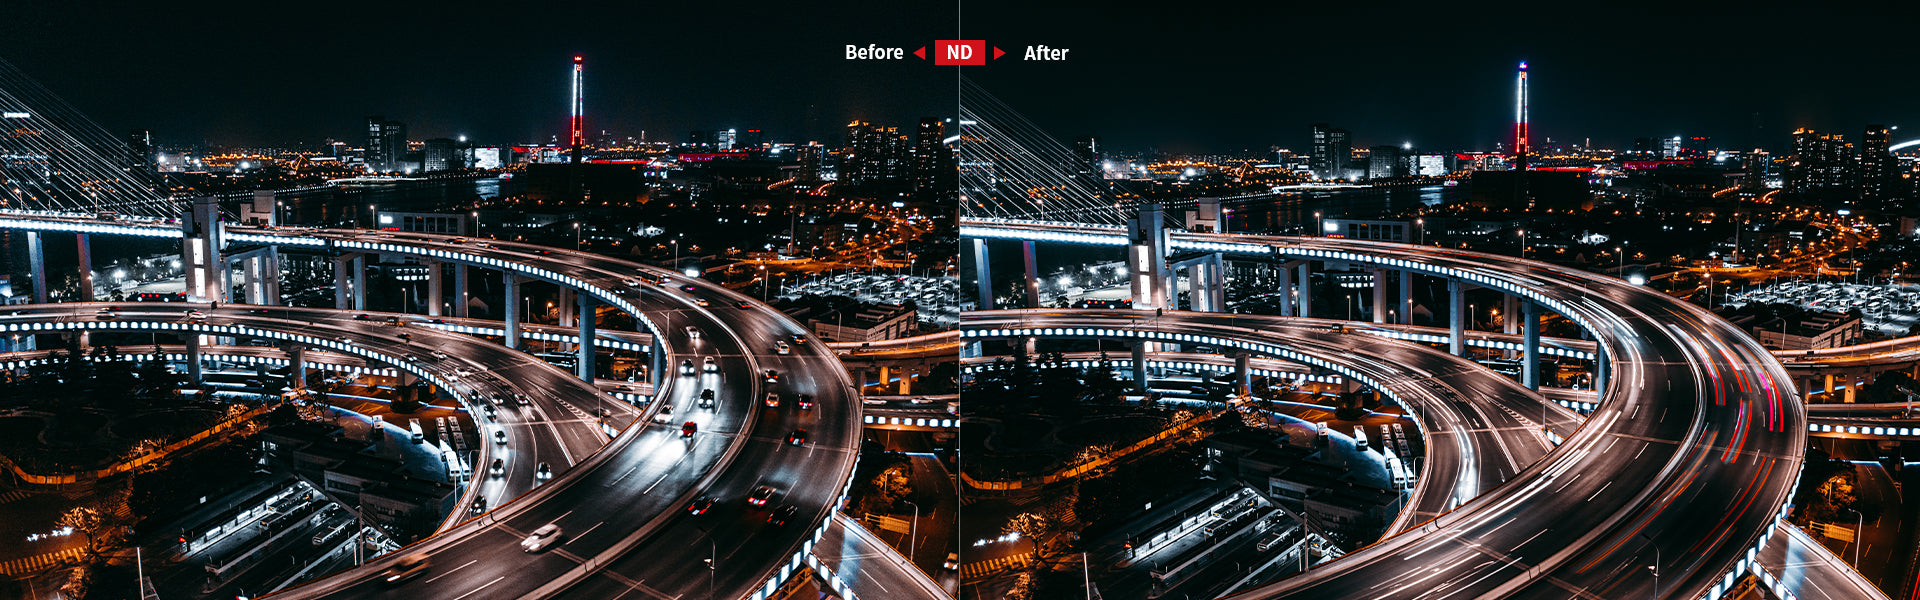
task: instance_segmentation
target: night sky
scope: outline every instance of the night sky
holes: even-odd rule
[[[412,139],[464,134],[490,144],[545,140],[564,131],[568,61],[575,52],[588,56],[588,128],[681,142],[690,128],[763,128],[776,141],[837,140],[842,125],[853,117],[905,126],[921,116],[950,116],[955,90],[952,69],[915,61],[844,61],[844,43],[915,47],[953,35],[958,7],[965,38],[983,38],[1013,54],[966,74],[1062,140],[1092,134],[1119,150],[1234,151],[1278,146],[1306,149],[1309,124],[1324,121],[1353,131],[1355,146],[1411,142],[1424,149],[1489,149],[1509,133],[1514,64],[1531,63],[1534,137],[1625,147],[1636,137],[1710,135],[1718,146],[1782,148],[1794,126],[1828,129],[1856,138],[1865,123],[1907,124],[1920,138],[1920,84],[1905,31],[1920,15],[1914,8],[1852,7],[1811,14],[1801,5],[1656,3],[1633,8],[1536,2],[1504,9],[1487,2],[1351,3],[1068,3],[1047,7],[1009,0],[969,0],[962,5],[946,2],[301,3],[290,9],[272,4],[27,2],[8,7],[0,53],[116,134],[135,127],[151,129],[165,143],[280,144],[337,137],[358,143],[368,114],[405,121]],[[1028,43],[1071,48],[1069,61],[1047,63],[1014,61]]]
[[[902,47],[952,30],[951,4],[914,6],[895,2],[843,2],[824,7],[810,2],[284,2],[82,2],[8,2],[6,36],[0,36],[0,54],[116,135],[136,127],[152,130],[162,143],[285,144],[337,138],[362,144],[367,115],[407,122],[411,139],[463,135],[492,144],[565,139],[571,56],[586,56],[588,129],[681,142],[689,129],[761,128],[774,140],[838,139],[851,118],[907,127],[922,117],[951,114],[953,79],[920,62],[848,63],[843,44],[872,42]]]
[[[1307,150],[1310,124],[1324,121],[1353,131],[1354,146],[1411,143],[1426,149],[1489,149],[1510,134],[1515,65],[1529,61],[1535,143],[1591,137],[1595,145],[1627,146],[1637,137],[1710,135],[1723,147],[1785,146],[1794,126],[1832,129],[1854,140],[1868,122],[1908,126],[1894,133],[1895,141],[1920,138],[1920,76],[1910,32],[1920,14],[1911,3],[1788,4],[1663,2],[1644,4],[1530,2],[1507,8],[1492,2],[1363,2],[1163,3],[1135,9],[1120,3],[1081,3],[1044,9],[1010,0],[966,0],[966,38],[982,38],[1014,54],[1029,43],[1072,48],[1067,63],[996,63],[967,75],[1062,140],[1096,134],[1109,148],[1196,151],[1264,150],[1271,145]],[[1758,113],[1764,139],[1753,139],[1754,112]]]

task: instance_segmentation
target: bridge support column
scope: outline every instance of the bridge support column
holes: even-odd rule
[[[1413,296],[1413,285],[1415,273],[1409,270],[1398,270],[1400,299],[1399,306],[1399,323],[1405,325],[1411,325],[1414,307]]]
[[[1599,395],[1604,395],[1610,376],[1611,367],[1607,352],[1602,344],[1597,344],[1595,354],[1595,372],[1593,380],[1593,388]]]
[[[1825,402],[1833,402],[1834,386],[1834,376],[1830,373],[1824,375],[1824,393],[1826,397],[1822,400]]]
[[[288,386],[295,390],[305,389],[306,377],[306,363],[304,359],[305,346],[293,345],[288,348],[289,362]]]
[[[1387,317],[1388,310],[1387,291],[1389,270],[1382,268],[1373,268],[1372,304],[1372,323],[1383,324],[1390,322]]]
[[[655,335],[649,350],[650,365],[648,371],[648,380],[655,388],[656,398],[659,392],[659,387],[664,381],[667,368],[667,355],[666,348]]]
[[[1040,308],[1039,283],[1039,276],[1037,272],[1037,260],[1034,242],[1023,240],[1021,244],[1023,264],[1023,289],[1027,308]]]
[[[27,237],[30,271],[33,288],[33,302],[41,304],[49,303],[49,295],[44,256],[44,248],[40,232],[36,231],[27,231]]]
[[[565,326],[574,324],[574,310],[576,302],[574,289],[562,286],[558,294],[558,300],[556,308],[558,312],[557,325]]]
[[[1465,302],[1465,283],[1457,279],[1448,279],[1449,331],[1449,352],[1456,356],[1465,356],[1465,327],[1467,319],[1467,306]]]
[[[1540,386],[1539,375],[1539,364],[1540,308],[1538,304],[1527,300],[1524,304],[1524,357],[1522,371],[1523,385],[1531,390],[1538,390]]]
[[[590,383],[595,379],[597,372],[595,363],[596,321],[595,305],[597,301],[591,295],[579,294],[577,300],[580,316],[578,354],[577,365],[580,377]]]
[[[443,279],[444,263],[437,261],[428,261],[423,264],[427,269],[428,279],[427,292],[423,303],[425,306],[427,315],[437,317],[443,315],[442,300],[444,293],[444,283]]]
[[[1843,403],[1856,403],[1856,391],[1860,386],[1860,377],[1856,375],[1850,375],[1846,377],[1845,388],[1843,394]]]
[[[1312,281],[1311,261],[1303,261],[1298,267],[1297,285],[1298,291],[1298,317],[1311,317]]]
[[[1204,298],[1206,302],[1205,312],[1227,312],[1225,282],[1225,261],[1221,253],[1213,253],[1200,263],[1204,277],[1199,279],[1195,286],[1195,299]]]
[[[76,245],[79,277],[78,282],[79,301],[86,302],[95,301],[95,295],[91,252],[90,235],[79,232],[76,236]]]
[[[1252,395],[1250,360],[1251,353],[1242,352],[1235,355],[1235,376],[1237,392],[1242,395]]]
[[[185,360],[188,371],[188,379],[191,384],[196,385],[203,384],[201,340],[202,336],[197,333],[189,333],[185,338],[186,353]]]
[[[283,270],[283,264],[280,251],[278,246],[269,246],[266,259],[267,265],[264,270],[264,277],[263,281],[266,287],[266,304],[273,305],[284,305],[284,300],[281,291],[281,274]]]
[[[191,299],[209,302],[226,301],[230,288],[227,265],[221,254],[224,247],[220,208],[215,198],[207,196],[193,198],[187,217],[182,220],[182,264],[186,282],[186,292]]]
[[[504,300],[503,304],[504,324],[504,341],[509,348],[518,349],[520,341],[520,326],[522,303],[519,277],[511,271],[504,271],[503,276]],[[659,341],[655,339],[655,349],[659,348]]]
[[[366,274],[368,258],[364,253],[355,256],[352,269],[353,285],[353,297],[356,310],[368,310],[366,295]]]
[[[1175,295],[1172,281],[1166,261],[1167,237],[1161,210],[1159,204],[1147,204],[1141,206],[1137,217],[1129,221],[1130,243],[1128,253],[1128,272],[1131,279],[1131,288],[1135,309],[1173,308],[1171,301]]]
[[[1134,389],[1144,393],[1148,390],[1147,379],[1146,346],[1149,342],[1141,341],[1136,341],[1131,350],[1131,369],[1134,380]]]
[[[985,240],[976,238],[971,240],[976,276],[976,310],[992,310],[996,308],[991,280],[991,270],[989,260],[989,251]]]
[[[344,310],[351,308],[350,303],[350,263],[352,259],[352,255],[344,255],[333,258],[335,282],[335,309]]]
[[[1277,269],[1278,283],[1278,289],[1280,297],[1280,315],[1284,317],[1294,316],[1294,296],[1292,270],[1283,264]]]
[[[469,306],[470,294],[468,282],[469,266],[463,263],[455,263],[453,267],[454,281],[454,287],[452,295],[453,309],[453,316],[463,318],[469,317]]]

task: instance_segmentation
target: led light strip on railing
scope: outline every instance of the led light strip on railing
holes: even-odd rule
[[[170,352],[156,355],[152,352],[123,354],[113,357],[91,356],[75,357],[91,362],[113,362],[123,360],[138,362],[153,360],[176,362],[187,360],[187,354]],[[280,366],[289,365],[291,359],[238,354],[225,354],[203,353],[201,357],[205,360]],[[388,368],[377,368],[309,362],[309,368],[316,370],[339,371],[360,375],[392,377],[398,374],[396,370]],[[51,358],[43,358],[0,361],[0,370],[10,370],[51,363]]]
[[[821,562],[813,555],[812,550],[820,541],[833,520],[832,512],[845,503],[850,493],[854,480],[852,473],[857,473],[859,458],[856,452],[852,471],[843,485],[841,493],[828,508],[829,512],[812,534],[790,558],[787,562],[777,569],[751,596],[749,600],[768,600],[777,592],[782,584],[796,572],[799,567],[803,563],[815,568],[819,572],[823,572]],[[846,589],[846,584],[835,576],[828,580],[839,589]],[[845,598],[853,600],[853,596],[850,590],[845,592]]]
[[[1336,375],[1316,375],[1307,373],[1250,367],[1249,371],[1252,375],[1273,378],[1281,378],[1331,384],[1343,384],[1345,380]],[[1147,368],[1172,369],[1221,373],[1231,373],[1233,369],[1224,365],[1186,361],[1145,360]],[[965,365],[962,369],[963,374],[974,375],[987,372],[995,368],[992,364]],[[1090,368],[1101,366],[1102,360],[1066,360],[1067,367]],[[1105,361],[1109,367],[1130,367],[1130,361],[1118,361]]]
[[[967,238],[1008,239],[1110,246],[1125,246],[1131,243],[1130,237],[1124,233],[1103,234],[1044,231],[1021,229],[1003,229],[962,225],[961,236]]]
[[[479,336],[505,337],[505,330],[500,328],[476,327],[449,323],[419,323],[424,326],[451,332]],[[596,335],[594,346],[638,352],[645,352],[649,350],[648,346],[602,336]],[[530,331],[522,331],[522,339],[578,344],[580,339],[578,335],[559,334]]]
[[[920,427],[954,428],[958,426],[958,421],[954,419],[906,417],[899,417],[877,416],[869,414],[863,416],[863,423],[871,425],[896,425]]]
[[[219,336],[238,336],[259,337],[297,343],[324,348],[391,365],[425,379],[451,394],[455,387],[437,375],[397,357],[371,351],[349,343],[303,335],[241,326],[212,325],[193,323],[134,321],[61,321],[57,322],[38,322],[0,326],[0,331],[13,332],[47,332],[77,330],[111,330],[160,331]]]
[[[0,228],[17,229],[36,231],[56,231],[93,234],[128,235],[141,237],[180,238],[184,236],[182,230],[169,226],[148,226],[117,224],[112,222],[84,223],[42,220],[27,218],[0,218]]]
[[[1920,436],[1920,427],[1898,427],[1839,425],[1809,422],[1809,432],[1818,433],[1832,433],[1870,435],[1899,436],[1905,437],[1914,436]],[[1810,417],[1810,422],[1818,417]]]

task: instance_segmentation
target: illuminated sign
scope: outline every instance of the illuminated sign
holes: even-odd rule
[[[479,169],[496,169],[501,168],[502,164],[500,157],[500,149],[496,147],[479,147],[473,149],[473,167]]]

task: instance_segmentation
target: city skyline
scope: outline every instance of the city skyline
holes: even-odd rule
[[[1599,9],[1520,5],[1465,11],[1434,3],[1339,6],[1195,7],[1171,14],[1149,11],[1090,11],[988,0],[964,5],[965,34],[1013,51],[1029,43],[1074,48],[1073,60],[1059,62],[999,61],[966,74],[1061,139],[1091,135],[1115,150],[1186,152],[1264,151],[1270,146],[1303,150],[1314,122],[1329,122],[1354,132],[1354,147],[1410,144],[1427,150],[1491,150],[1512,137],[1513,66],[1525,60],[1531,66],[1532,136],[1537,146],[1591,142],[1598,147],[1623,148],[1639,137],[1709,136],[1731,148],[1787,149],[1793,130],[1801,127],[1854,134],[1868,123],[1913,124],[1920,115],[1904,99],[1920,91],[1920,84],[1896,77],[1880,58],[1900,55],[1895,37],[1874,34],[1870,24],[1911,22],[1911,8],[1879,7],[1848,14],[1792,14],[1741,4],[1662,6],[1657,15],[1632,8]]]
[[[846,43],[874,41],[903,45],[938,35],[929,18],[947,13],[911,7],[882,11],[755,2],[738,5],[723,22],[701,7],[581,7],[578,14],[479,9],[465,3],[367,11],[372,20],[347,9],[321,12],[285,9],[236,12],[215,7],[132,5],[76,17],[54,6],[20,6],[13,19],[34,25],[0,43],[0,54],[110,131],[150,130],[161,144],[259,146],[361,138],[369,114],[405,122],[416,139],[465,136],[498,144],[567,141],[572,57],[585,56],[586,132],[591,139],[604,129],[619,135],[678,142],[696,129],[758,128],[781,140],[831,139],[851,119],[907,125],[950,106],[950,71],[901,62],[847,63],[835,52]],[[68,40],[102,37],[123,40],[117,49],[74,45]],[[355,43],[377,33],[390,34],[392,45]],[[927,92],[897,93],[895,85]]]

